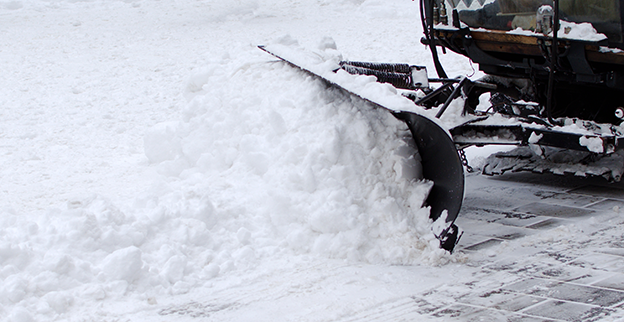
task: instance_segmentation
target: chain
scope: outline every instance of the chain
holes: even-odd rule
[[[467,157],[466,157],[464,149],[460,149],[458,150],[461,160],[462,164],[466,169],[468,173],[472,173],[475,171],[468,163]]]

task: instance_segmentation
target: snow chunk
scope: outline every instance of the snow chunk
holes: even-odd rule
[[[541,35],[531,30],[527,30],[520,28],[522,27],[517,27],[517,28],[507,32],[508,34],[519,35],[530,36]],[[481,28],[477,29],[474,30],[481,31],[485,31],[485,32],[489,31],[489,30]]]
[[[624,50],[617,48],[611,48],[603,46],[600,46],[599,48],[599,52],[602,53],[615,53],[617,54],[624,53]]]
[[[176,255],[170,258],[165,264],[162,270],[162,275],[169,283],[174,284],[179,281],[184,277],[184,271],[187,265],[187,261],[184,257]]]
[[[597,32],[591,23],[576,23],[564,21],[562,19],[558,35],[559,38],[573,39],[589,41],[594,41],[596,42],[606,40],[607,36],[603,34]]]
[[[588,150],[592,152],[598,153],[602,153],[604,152],[604,148],[602,139],[598,137],[594,137],[582,136],[579,140],[579,144],[582,146],[587,147]]]
[[[237,235],[236,235],[238,240],[241,244],[246,245],[250,244],[251,236],[251,232],[247,229],[243,227],[242,227],[238,230]]]
[[[140,277],[142,273],[141,269],[143,265],[142,254],[141,250],[134,246],[131,246],[126,248],[117,250],[106,257],[102,264],[102,272],[113,280],[124,280],[131,283]]]
[[[0,2],[0,7],[1,7],[8,10],[16,10],[21,9],[25,6],[24,5],[22,1],[8,1],[4,2]]]
[[[539,134],[539,135],[534,132],[533,131],[528,140],[529,145],[530,144],[536,144],[543,138],[543,134]]]
[[[144,139],[144,144],[145,154],[151,163],[157,163],[175,159],[180,153],[180,139],[175,131],[178,122],[163,122],[155,125],[146,132]]]
[[[577,23],[561,20],[560,28],[558,32],[558,38],[561,38],[597,42],[602,41],[607,39],[607,36],[601,33],[598,33],[591,23]],[[542,34],[529,30],[525,30],[519,27],[506,33],[511,34],[529,36],[541,36]],[[552,31],[548,36],[553,37]]]
[[[8,321],[13,322],[33,322],[35,321],[31,314],[27,310],[22,307],[16,307],[11,313],[8,317]]]

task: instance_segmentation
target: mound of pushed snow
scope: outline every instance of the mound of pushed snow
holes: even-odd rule
[[[0,217],[0,275],[5,279],[0,292],[0,314],[17,321],[44,320],[60,316],[81,303],[132,296],[148,300],[156,295],[184,293],[203,286],[213,278],[254,267],[262,261],[305,254],[363,262],[392,264],[437,263],[448,259],[432,235],[428,208],[421,208],[430,184],[411,179],[409,168],[413,152],[406,143],[407,127],[386,111],[376,110],[361,101],[349,97],[253,48],[248,48],[245,57],[258,57],[256,62],[226,58],[214,62],[197,71],[188,82],[189,103],[180,120],[155,125],[145,135],[145,153],[151,164],[161,175],[158,184],[136,198],[133,205],[121,208],[98,194],[75,197],[62,209],[27,217],[6,210]]]
[[[244,243],[257,255],[285,247],[297,253],[310,252],[359,261],[397,263],[411,263],[422,260],[423,249],[428,248],[431,238],[428,210],[421,207],[430,184],[415,181],[406,174],[412,160],[405,139],[408,133],[405,125],[386,111],[376,110],[361,101],[350,98],[335,90],[326,88],[323,83],[281,62],[239,62],[226,58],[202,69],[190,79],[188,89],[193,98],[176,127],[170,123],[157,125],[145,137],[146,155],[168,156],[167,161],[159,157],[151,157],[162,175],[180,178],[174,190],[185,189],[192,195],[203,195],[211,201],[220,217],[216,224],[226,224],[230,234],[240,235],[239,229],[246,229]]]

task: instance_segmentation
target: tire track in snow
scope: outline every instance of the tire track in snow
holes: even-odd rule
[[[321,292],[325,281],[332,278],[340,279],[342,274],[348,273],[348,269],[352,265],[329,265],[325,263],[309,265],[297,266],[294,271],[283,269],[278,272],[273,271],[261,273],[251,278],[247,277],[236,285],[199,296],[200,298],[184,303],[172,304],[160,310],[158,314],[162,316],[175,315],[209,318],[218,321],[227,317],[228,313],[247,308],[256,304],[261,305],[289,298],[291,296],[300,294]]]

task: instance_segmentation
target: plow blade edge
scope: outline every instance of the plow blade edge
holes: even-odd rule
[[[462,204],[464,193],[464,174],[463,166],[454,142],[444,129],[431,120],[418,114],[407,112],[393,113],[397,118],[406,122],[412,134],[422,161],[423,177],[434,183],[426,202],[431,208],[430,218],[437,220],[445,209],[447,212],[446,223],[452,224],[456,219]]]

